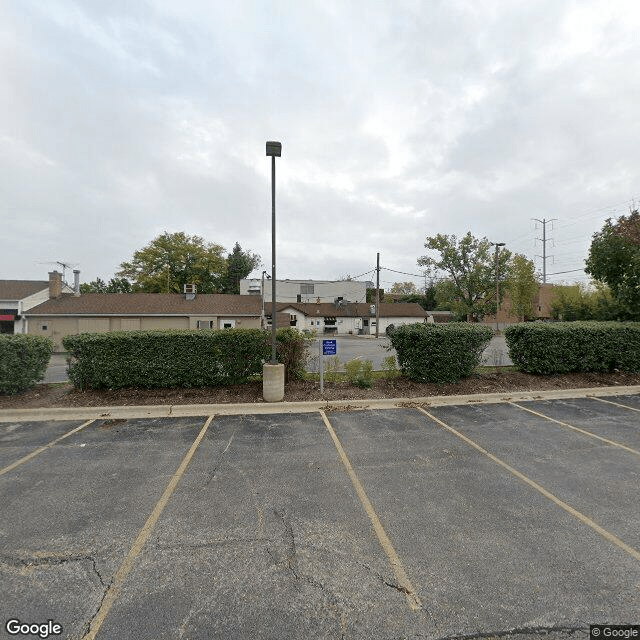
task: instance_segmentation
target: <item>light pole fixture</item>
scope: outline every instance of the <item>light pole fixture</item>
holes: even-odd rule
[[[499,331],[498,316],[499,306],[499,262],[498,257],[499,247],[505,246],[505,243],[493,243],[492,241],[491,245],[495,246],[496,272],[496,333],[500,332]]]
[[[281,157],[282,146],[280,142],[274,141],[266,141],[266,155],[271,156],[272,162],[272,273],[271,277],[272,281],[272,353],[271,364],[275,365],[276,363],[276,216],[275,193],[275,157]]]

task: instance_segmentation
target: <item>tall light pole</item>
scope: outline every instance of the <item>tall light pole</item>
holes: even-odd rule
[[[379,336],[379,311],[380,301],[379,290],[380,260],[380,253],[377,253],[376,274],[376,296],[375,300],[376,310],[376,330],[375,334],[376,340]]]
[[[500,332],[499,331],[498,316],[499,306],[499,261],[498,257],[499,247],[505,246],[505,243],[489,243],[493,246],[495,246],[496,272],[496,333]]]
[[[281,152],[282,146],[280,142],[272,141],[266,141],[266,155],[272,157],[272,277],[272,353],[271,364],[276,365],[276,217],[275,194],[275,158],[281,156]]]

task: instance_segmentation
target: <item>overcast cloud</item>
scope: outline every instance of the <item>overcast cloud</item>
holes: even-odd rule
[[[425,254],[425,237],[436,233],[485,236],[531,258],[542,254],[541,233],[531,218],[558,220],[547,228],[548,273],[572,272],[549,277],[550,282],[588,280],[581,270],[593,234],[607,218],[625,214],[640,197],[640,37],[640,6],[637,1],[477,0],[358,2],[321,1],[287,2],[171,0],[125,1],[16,0],[0,4],[0,202],[3,232],[0,279],[46,279],[52,261],[64,260],[80,268],[82,281],[112,277],[121,264],[163,231],[197,234],[230,250],[235,242],[260,254],[270,269],[270,159],[265,156],[265,140],[281,140],[284,152],[277,161],[278,277],[330,279],[370,272],[380,251],[382,266],[418,275],[417,257]],[[383,270],[383,286],[417,278]]]

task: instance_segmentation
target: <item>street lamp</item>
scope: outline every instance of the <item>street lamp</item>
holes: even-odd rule
[[[266,155],[271,156],[272,162],[272,277],[272,353],[271,364],[276,365],[276,224],[275,191],[275,158],[281,156],[281,152],[282,146],[280,142],[272,141],[266,141]]]
[[[498,317],[499,305],[499,262],[498,257],[499,247],[505,246],[505,243],[489,243],[493,246],[495,246],[496,250],[495,256],[496,262],[496,333],[500,332],[499,331]]]
[[[271,157],[272,181],[272,273],[271,277],[272,285],[272,353],[271,362],[263,364],[263,398],[269,402],[281,401],[284,396],[284,365],[276,363],[276,331],[277,327],[276,316],[276,224],[275,191],[275,158],[281,156],[282,146],[280,142],[272,141],[266,141],[266,155]]]

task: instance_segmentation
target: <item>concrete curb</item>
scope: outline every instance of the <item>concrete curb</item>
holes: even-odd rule
[[[579,398],[594,396],[604,397],[608,396],[640,394],[640,385],[627,386],[603,387],[541,391],[520,391],[501,393],[385,399],[369,399],[299,402],[225,404],[161,405],[133,406],[19,409],[0,410],[0,422],[60,420],[82,420],[106,418],[139,418],[180,417],[222,415],[236,415],[296,413],[312,413],[322,409],[326,411],[344,411],[405,408],[420,405],[435,407],[440,406],[473,404],[488,404],[515,401]]]

